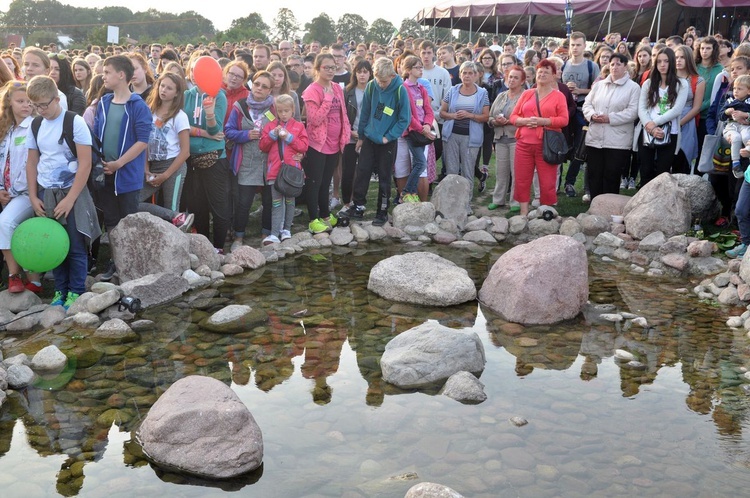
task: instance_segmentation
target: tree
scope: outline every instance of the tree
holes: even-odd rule
[[[47,45],[51,43],[59,43],[57,35],[53,31],[45,30],[36,30],[31,33],[27,38],[26,36],[26,42],[28,46],[37,46],[42,47],[43,45]]]
[[[424,36],[425,31],[424,27],[412,18],[404,18],[399,29],[399,34],[401,38],[405,38],[411,36],[415,38],[419,38]]]
[[[315,40],[319,41],[323,45],[328,45],[336,41],[336,28],[333,20],[327,13],[322,13],[305,25],[306,32],[304,39],[306,43]]]
[[[283,40],[291,40],[296,34],[299,29],[299,23],[291,10],[287,8],[280,8],[274,20],[275,32],[278,37]]]
[[[337,25],[337,33],[342,36],[346,42],[353,40],[357,42],[365,42],[368,30],[368,23],[362,16],[355,14],[344,14],[339,19]]]
[[[396,29],[394,25],[390,22],[381,18],[377,18],[371,25],[368,34],[368,39],[373,40],[381,44],[385,44],[394,36]]]
[[[259,39],[267,40],[270,36],[270,27],[266,24],[258,13],[252,13],[245,17],[233,20],[229,29],[221,34],[219,41],[235,41],[261,38]]]

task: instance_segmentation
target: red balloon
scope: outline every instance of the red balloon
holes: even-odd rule
[[[200,90],[212,97],[216,97],[221,89],[222,81],[222,71],[218,62],[210,56],[201,56],[195,63],[192,71],[194,81]]]

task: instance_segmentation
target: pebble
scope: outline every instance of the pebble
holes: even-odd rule
[[[600,315],[600,318],[604,320],[609,322],[618,323],[623,321],[623,317],[621,314],[615,313],[605,313]]]
[[[528,421],[524,418],[519,416],[514,416],[509,419],[509,420],[513,425],[517,427],[521,427],[527,425]]]
[[[631,361],[635,359],[635,356],[631,353],[627,351],[621,349],[617,349],[615,350],[615,354],[614,356],[617,360],[626,362]]]

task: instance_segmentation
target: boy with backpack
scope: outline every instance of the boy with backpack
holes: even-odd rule
[[[108,233],[115,228],[121,219],[130,214],[138,212],[140,193],[144,181],[146,157],[146,152],[152,126],[152,118],[150,110],[140,96],[130,91],[129,84],[134,72],[133,62],[126,56],[119,55],[108,57],[104,63],[103,82],[105,87],[113,92],[103,95],[98,104],[94,124],[94,135],[101,140],[105,178],[104,185],[98,193],[99,206],[104,215],[104,222]],[[111,260],[101,277],[101,281],[110,281],[116,272],[115,263]]]
[[[55,282],[55,294],[51,305],[61,305],[67,310],[84,291],[88,267],[88,245],[101,234],[93,201],[87,187],[91,164],[91,134],[83,118],[79,116],[73,117],[73,133],[76,152],[73,153],[64,137],[63,122],[67,113],[61,107],[56,85],[50,77],[41,75],[33,77],[28,85],[27,94],[33,106],[41,116],[37,129],[38,133],[27,136],[28,149],[27,174],[30,201],[36,215],[55,218],[65,226],[70,242],[69,252],[63,263],[53,270]]]

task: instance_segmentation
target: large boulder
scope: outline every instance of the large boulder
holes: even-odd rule
[[[392,213],[393,217],[393,226],[397,228],[403,228],[410,225],[418,226],[422,227],[435,220],[436,209],[434,204],[430,202],[422,202],[418,203],[403,203],[398,205],[394,208]]]
[[[440,381],[444,381],[457,372],[464,371],[479,374],[483,371],[486,360],[483,346],[476,332],[465,332],[443,326],[434,321],[429,321],[418,326],[403,332],[388,342],[380,362],[384,381],[403,388],[411,388],[425,386]]]
[[[152,406],[137,433],[137,438],[146,456],[159,466],[211,479],[222,479],[231,478],[256,469],[261,465],[263,456],[263,441],[261,431],[249,410],[229,387],[216,379],[200,376],[189,376],[176,381]]]
[[[671,175],[676,179],[678,184],[686,193],[689,199],[691,208],[691,220],[697,220],[704,225],[711,223],[720,215],[721,207],[714,190],[711,184],[701,176],[697,175],[677,174]]]
[[[222,263],[222,257],[216,251],[214,247],[208,239],[203,234],[186,234],[189,241],[189,253],[198,256],[199,265],[205,264],[213,271],[219,270]]]
[[[41,304],[42,300],[34,293],[26,290],[20,293],[11,293],[5,289],[4,291],[0,292],[0,309],[5,309],[15,313],[25,311],[33,306]]]
[[[690,228],[691,220],[691,209],[690,200],[685,189],[681,188],[675,178],[667,173],[663,173],[641,188],[626,205],[623,212],[626,230],[628,234],[637,239],[642,239],[647,235],[656,231],[661,231],[668,237],[679,234],[684,234]]]
[[[167,273],[179,276],[186,270],[190,268],[189,247],[189,242],[185,234],[172,224],[145,212],[140,212],[124,217],[110,234],[110,242],[113,252],[113,258],[116,265],[121,283],[148,275],[159,273]]]
[[[472,280],[468,275],[467,271],[450,261],[435,254],[426,252],[414,252],[408,254],[393,256],[378,262],[371,270],[368,283],[368,289],[389,300],[431,306],[452,306],[476,299],[476,289]]]
[[[473,184],[468,180],[459,175],[447,175],[434,189],[431,201],[435,208],[436,212],[441,214],[445,218],[453,220],[460,229],[462,229],[467,220],[470,210],[469,206],[473,188]]]
[[[607,218],[611,217],[613,215],[622,215],[625,205],[630,201],[631,197],[629,196],[618,194],[606,193],[598,195],[591,200],[591,203],[587,213],[593,215],[598,215]]]
[[[37,352],[34,356],[31,362],[31,368],[36,372],[41,374],[54,373],[59,373],[67,364],[68,360],[66,355],[59,350],[57,346],[53,345],[49,345]]]
[[[440,484],[429,482],[422,482],[411,487],[403,498],[464,498],[464,496],[451,488]]]
[[[570,237],[558,235],[549,235],[526,244],[516,246],[500,256],[491,269],[479,293],[479,300],[510,321],[526,324],[548,324],[575,317],[581,312],[587,301],[589,292],[587,255],[584,245]]]
[[[140,299],[142,307],[146,308],[159,305],[175,299],[190,289],[189,285],[187,281],[179,275],[175,275],[170,273],[159,273],[157,274],[147,275],[143,277],[123,283],[121,287],[124,294],[128,296]]]

